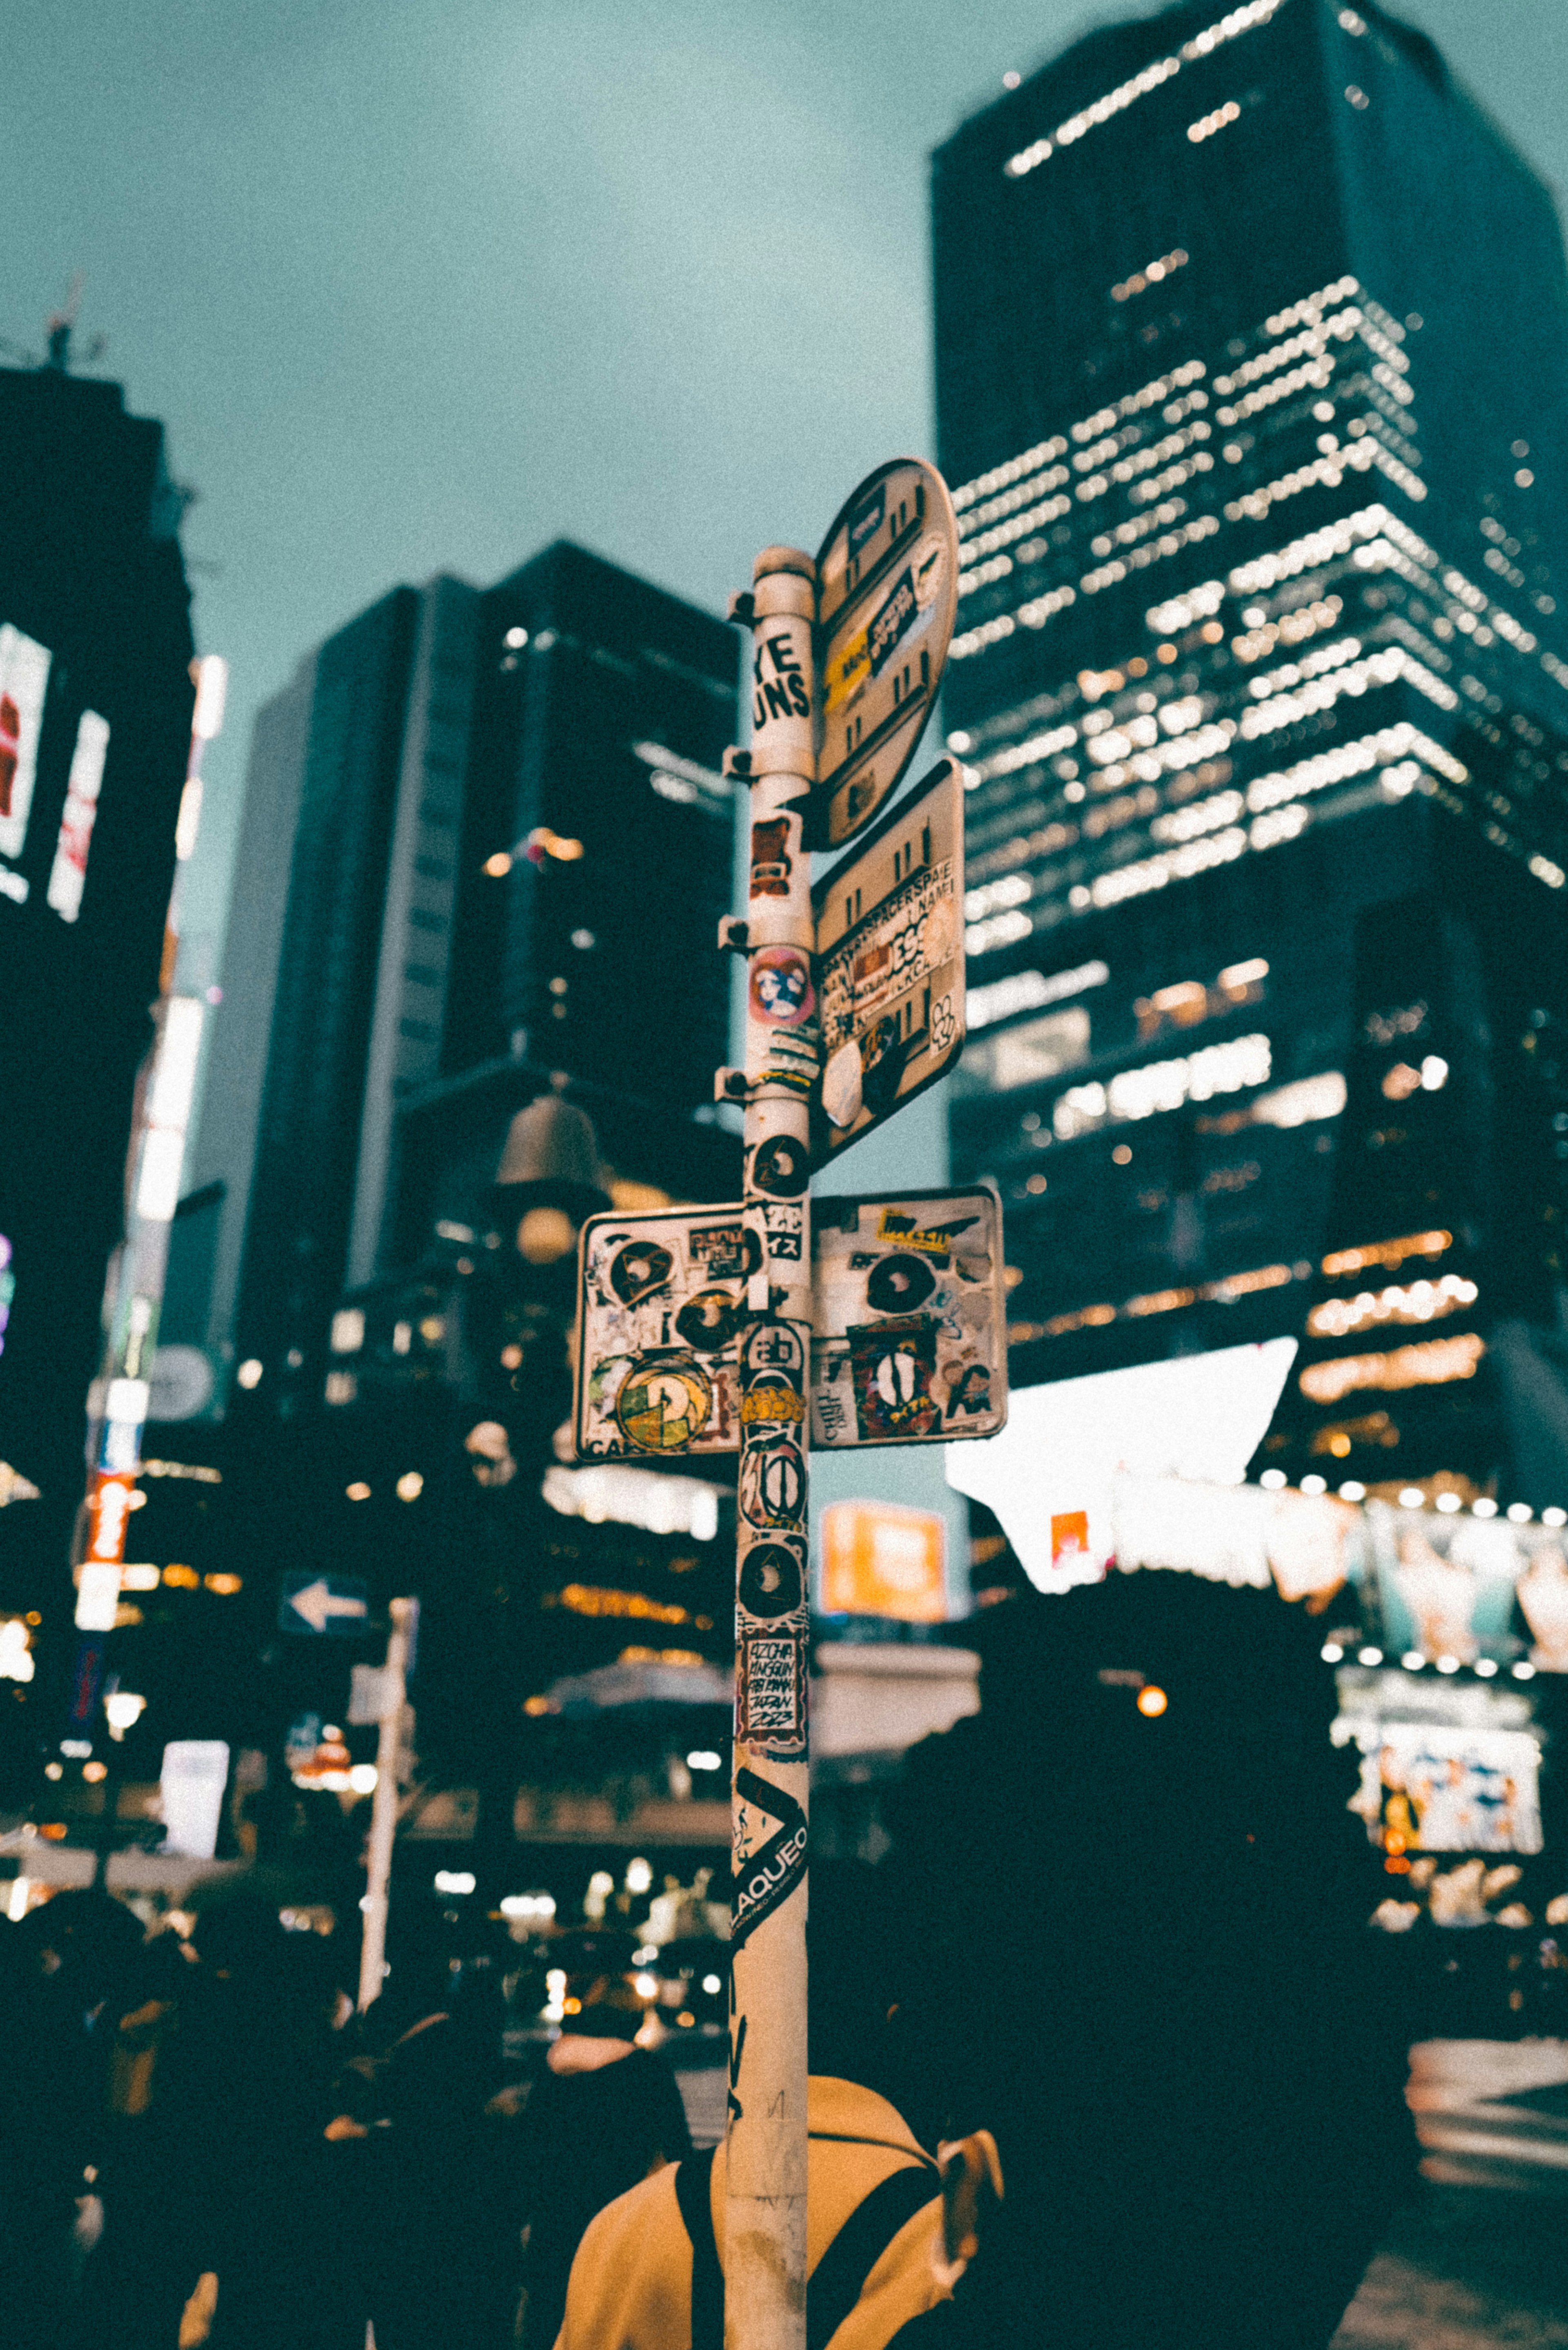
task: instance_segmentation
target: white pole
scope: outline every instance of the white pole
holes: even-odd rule
[[[747,617],[753,625],[753,728],[749,761],[751,838],[746,931],[748,982],[743,1201],[750,1247],[750,1320],[742,1339],[737,1569],[737,1689],[732,1791],[731,2082],[726,2142],[726,2350],[804,2350],[805,2336],[807,2138],[806,1948],[808,1430],[811,1324],[810,1105],[820,1061],[809,859],[802,831],[815,777],[815,562],[796,550],[773,547],[758,556]]]
[[[364,1918],[358,1993],[358,2009],[363,2014],[380,1993],[383,1982],[389,1881],[399,1801],[398,1779],[409,1652],[411,1602],[395,1598],[390,1604],[391,1624],[382,1679],[377,1765],[368,1855],[367,1888],[361,1906]]]

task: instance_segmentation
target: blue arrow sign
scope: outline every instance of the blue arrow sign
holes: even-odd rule
[[[354,1637],[365,1628],[369,1612],[368,1586],[362,1579],[346,1576],[295,1575],[283,1577],[278,1618],[279,1628],[286,1633]]]

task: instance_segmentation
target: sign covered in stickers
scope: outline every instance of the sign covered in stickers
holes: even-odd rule
[[[964,1040],[962,785],[955,764],[946,760],[814,889],[823,1072],[814,1149],[818,1165],[867,1133],[946,1072],[958,1058]]]
[[[821,681],[821,732],[814,806],[815,847],[845,846],[877,814],[902,776],[930,714],[951,636],[957,603],[958,530],[950,498],[940,473],[922,461],[904,458],[883,466],[864,481],[836,517],[818,555],[818,670]]]
[[[762,1254],[737,1206],[591,1218],[582,1231],[579,1264],[579,1347],[575,1422],[576,1451],[585,1460],[735,1453],[743,1424],[750,1436],[740,1509],[754,1536],[758,1596],[788,1587],[777,1531],[788,1527],[804,1483],[807,1411],[811,1444],[829,1449],[981,1438],[1006,1424],[1006,1335],[1000,1199],[989,1187],[968,1191],[813,1201],[813,1345],[809,1383],[790,1326],[747,1317],[746,1284]],[[752,1608],[762,1618],[784,1614],[788,1602]]]

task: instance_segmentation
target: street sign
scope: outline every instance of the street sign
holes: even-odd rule
[[[942,761],[926,782],[886,815],[867,839],[813,889],[822,1059],[820,1116],[814,1123],[814,1159],[818,1165],[866,1134],[944,1074],[957,1059],[964,1043],[963,795],[961,775],[951,761]]]
[[[364,1630],[369,1614],[368,1586],[362,1579],[337,1575],[292,1575],[282,1579],[278,1622],[280,1631],[296,1634],[353,1637]]]
[[[736,1453],[742,1423],[779,1422],[780,1440],[750,1449],[741,1507],[760,1529],[788,1517],[798,1449],[787,1425],[803,1415],[797,1365],[742,1362],[742,1336],[751,1330],[756,1347],[792,1345],[787,1330],[764,1337],[747,1316],[747,1282],[758,1252],[737,1205],[591,1219],[582,1231],[579,1261],[579,1335],[575,1430],[578,1458],[612,1460]],[[911,1191],[894,1198],[814,1199],[811,1443],[828,1449],[952,1440],[995,1434],[1006,1422],[1006,1332],[1000,1199],[984,1187],[960,1192]]]
[[[875,815],[903,775],[933,708],[957,613],[959,531],[948,487],[936,469],[918,459],[900,459],[878,468],[859,485],[832,525],[818,556],[817,670],[821,697],[821,727],[814,809],[814,847],[845,846]]]

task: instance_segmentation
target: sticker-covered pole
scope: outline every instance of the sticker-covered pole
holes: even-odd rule
[[[735,612],[753,626],[753,729],[750,747],[732,765],[750,776],[744,1159],[749,1316],[741,1348],[736,1703],[732,1787],[732,1883],[730,2085],[726,2145],[725,2350],[804,2350],[805,2334],[807,2136],[806,1951],[808,1419],[811,1329],[810,1107],[820,1060],[810,873],[803,829],[815,775],[813,633],[816,604],[815,565],[798,550],[771,547],[756,559],[753,594]]]

